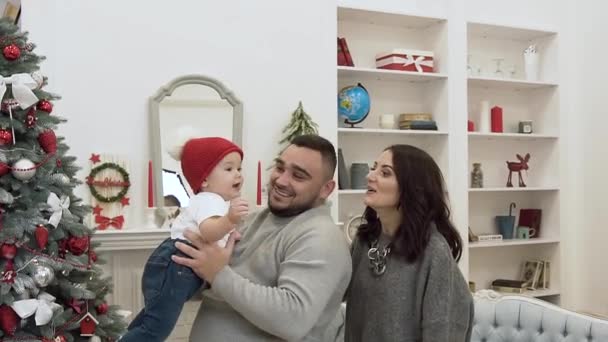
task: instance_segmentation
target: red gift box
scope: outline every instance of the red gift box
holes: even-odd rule
[[[503,129],[502,108],[497,106],[496,106],[491,109],[491,132],[496,133],[503,133]]]
[[[376,55],[376,68],[381,69],[418,72],[434,72],[434,56],[433,52],[427,51],[411,50],[399,49],[395,49],[388,52],[380,53]]]

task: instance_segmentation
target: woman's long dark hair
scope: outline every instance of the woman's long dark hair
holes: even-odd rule
[[[393,238],[392,247],[394,252],[405,257],[407,261],[411,262],[415,261],[422,255],[430,240],[433,223],[441,235],[445,238],[452,252],[454,259],[459,260],[462,253],[462,239],[450,219],[450,212],[447,202],[447,196],[441,171],[431,156],[424,151],[413,146],[400,144],[388,147],[385,151],[390,151],[392,155],[393,166],[399,189],[399,208],[403,214],[399,228]],[[377,239],[381,232],[381,224],[374,209],[366,207],[364,214],[366,223],[359,227],[358,236],[361,240],[369,243]]]

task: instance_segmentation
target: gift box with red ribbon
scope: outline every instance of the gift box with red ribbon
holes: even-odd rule
[[[394,49],[390,51],[377,54],[375,59],[376,61],[376,68],[382,69],[419,72],[434,72],[434,56],[433,52],[429,51],[398,49]]]

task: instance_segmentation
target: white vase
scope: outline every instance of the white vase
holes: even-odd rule
[[[536,51],[531,53],[524,53],[524,60],[525,74],[526,80],[531,81],[539,81],[539,55]]]

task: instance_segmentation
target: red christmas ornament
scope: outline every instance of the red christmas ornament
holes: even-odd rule
[[[8,174],[10,172],[10,168],[7,164],[0,162],[0,176],[2,176]]]
[[[59,169],[60,168],[62,167],[62,163],[61,159],[57,159],[56,161],[56,165]]]
[[[36,229],[35,230],[35,236],[37,243],[38,246],[41,250],[46,248],[48,241],[49,232],[47,228],[42,225],[38,225]]]
[[[38,110],[43,111],[50,114],[52,112],[53,108],[53,106],[51,102],[47,100],[42,100],[38,102],[37,107]]]
[[[94,251],[90,251],[90,260],[93,262],[97,262],[98,258],[95,252]]]
[[[99,315],[102,315],[107,313],[109,309],[109,305],[108,304],[104,302],[96,307],[96,310]]]
[[[38,136],[38,140],[43,150],[48,154],[54,154],[57,150],[57,139],[55,134],[53,130],[47,130],[43,132]]]
[[[77,256],[82,254],[87,251],[88,247],[88,237],[86,236],[82,237],[70,236],[67,243],[67,247],[68,249],[72,254]]]
[[[4,243],[0,248],[0,253],[4,258],[9,259],[9,260],[14,258],[17,252],[17,247],[13,244],[8,244]]]
[[[25,121],[26,127],[31,128],[32,128],[35,126],[37,119],[34,108],[31,108],[26,115],[26,119]]]
[[[0,129],[0,145],[3,145],[12,144],[13,135],[12,134],[11,130],[5,129]]]
[[[6,59],[10,61],[13,61],[19,58],[21,53],[21,49],[16,45],[12,44],[7,46],[3,48],[3,54]]]
[[[16,313],[10,306],[4,304],[0,306],[0,328],[4,333],[4,334],[13,337],[17,329],[17,325],[20,320],[19,316]]]

